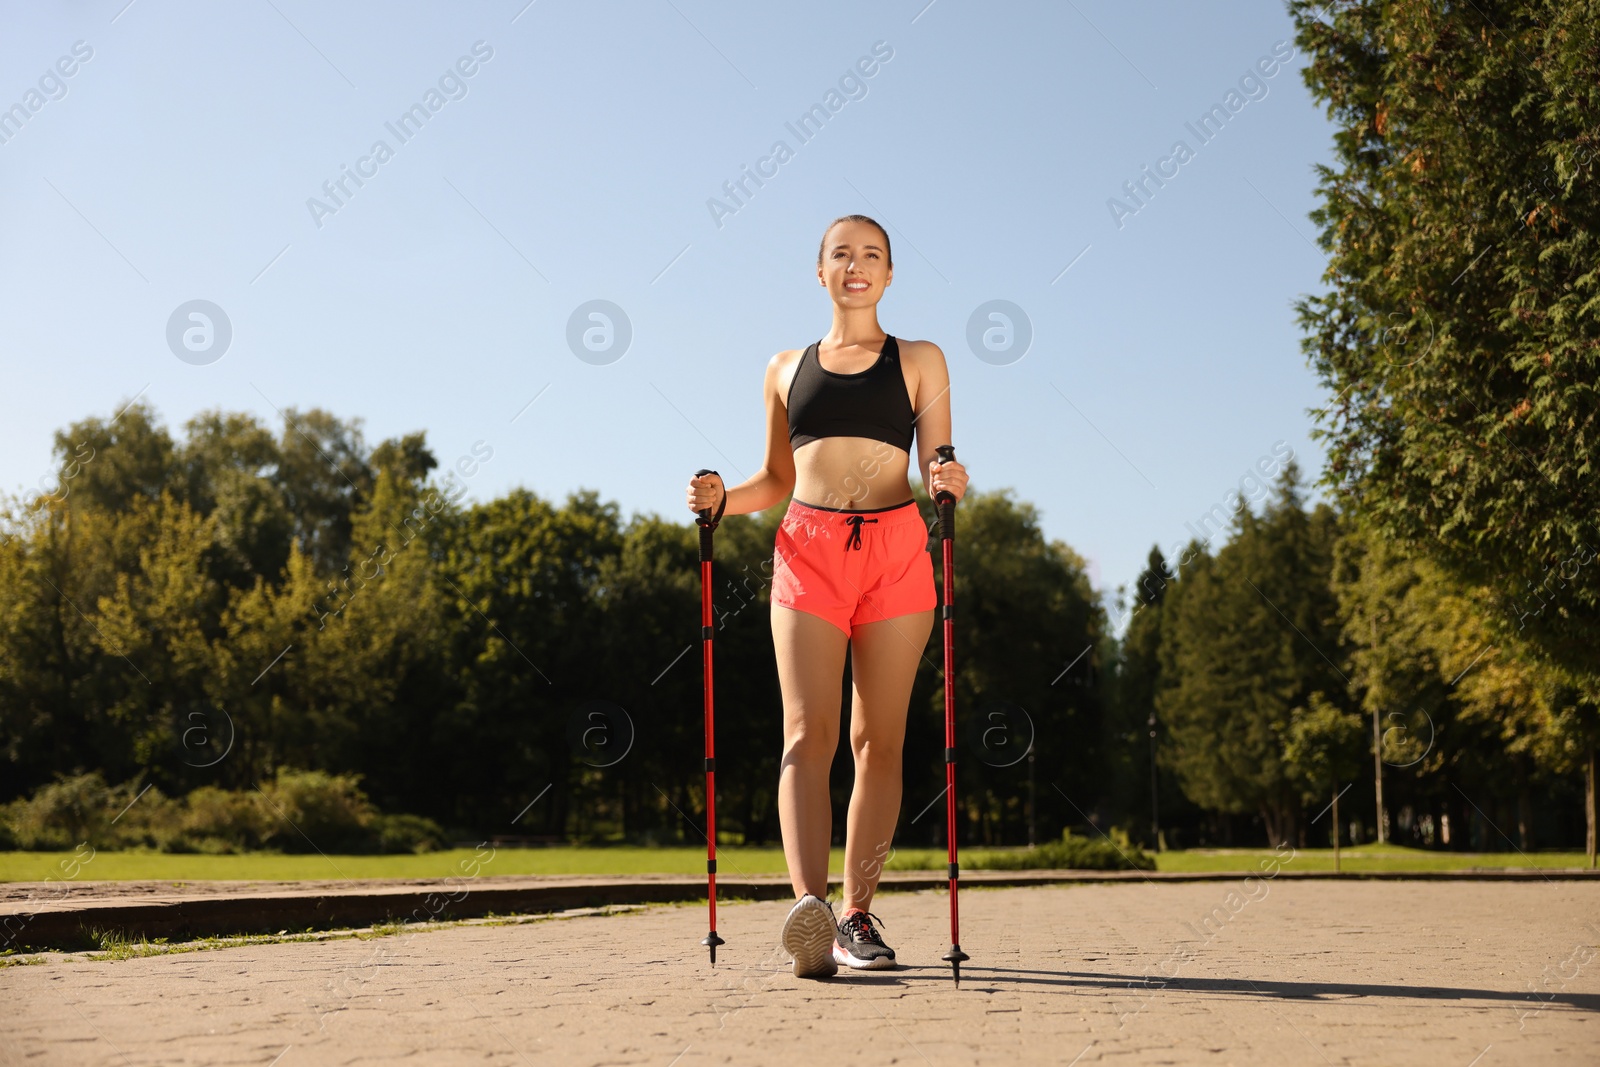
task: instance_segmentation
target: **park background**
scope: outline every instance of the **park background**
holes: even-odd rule
[[[879,313],[889,331],[938,340],[950,364],[958,453],[974,477],[959,517],[957,671],[964,845],[1052,842],[1069,828],[1112,849],[1373,841],[1482,853],[1594,847],[1595,641],[1593,31],[1580,4],[1507,4],[1495,14],[1352,4],[1106,5],[835,5],[751,15],[735,5],[516,3],[452,10],[124,5],[34,10],[2,45],[16,100],[5,133],[2,333],[10,374],[0,476],[10,489],[0,564],[0,833],[9,848],[142,847],[181,852],[410,850],[485,839],[696,845],[703,822],[697,570],[682,484],[701,465],[742,479],[761,455],[760,367],[826,328],[811,250],[834,215],[861,210],[886,224],[900,269]],[[765,583],[779,508],[722,522],[716,570],[719,830],[748,845],[776,842],[777,707]],[[938,846],[942,696],[933,643],[912,698],[903,846]],[[847,749],[836,766],[837,826],[850,781]]]

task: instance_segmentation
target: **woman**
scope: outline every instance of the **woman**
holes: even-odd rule
[[[829,334],[805,349],[780,352],[767,363],[764,386],[768,430],[763,468],[730,490],[714,474],[692,479],[687,490],[692,512],[724,505],[725,515],[761,511],[794,494],[776,536],[771,594],[772,630],[784,708],[778,815],[796,903],[786,919],[782,936],[798,977],[836,974],[838,964],[873,969],[895,967],[894,952],[883,941],[868,910],[892,839],[901,803],[901,758],[910,691],[933,624],[936,596],[927,528],[907,481],[913,436],[930,496],[946,489],[960,500],[969,480],[961,463],[937,464],[935,447],[952,442],[948,373],[942,350],[930,341],[898,341],[879,327],[876,308],[893,277],[887,232],[869,217],[849,214],[829,225],[819,249],[816,275],[834,303]],[[838,744],[843,670],[848,646],[854,681],[850,728],[856,778],[848,810],[842,914],[837,922],[826,899],[831,820],[828,774]]]

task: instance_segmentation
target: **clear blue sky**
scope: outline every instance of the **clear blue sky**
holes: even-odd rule
[[[251,411],[277,429],[276,405],[362,417],[368,443],[420,428],[445,466],[484,441],[494,454],[466,484],[477,500],[523,485],[554,501],[587,486],[623,508],[688,521],[683,485],[700,465],[738,481],[761,465],[763,367],[774,351],[809,344],[829,328],[830,304],[814,278],[816,247],[830,218],[863,211],[889,227],[897,273],[878,311],[889,333],[938,342],[950,363],[955,446],[978,491],[1009,487],[1039,508],[1046,533],[1085,554],[1102,591],[1133,581],[1152,542],[1171,546],[1282,440],[1315,478],[1324,458],[1307,433],[1323,395],[1300,352],[1291,301],[1320,287],[1324,256],[1312,243],[1313,164],[1330,160],[1331,127],[1302,84],[1291,25],[1280,1],[978,3],[960,0],[755,5],[731,0],[437,4],[110,0],[17,6],[0,43],[0,118],[0,343],[7,369],[0,429],[0,487],[16,493],[49,479],[52,431],[143,395],[173,431],[206,407]],[[632,329],[627,351],[578,358],[568,340],[573,313],[592,299],[616,304]],[[175,356],[168,320],[193,299],[221,307],[232,331],[226,352]],[[974,352],[968,322],[991,300],[1020,307],[1033,337],[1026,354]],[[816,104],[828,115],[803,142],[792,127]],[[744,178],[740,204],[723,191]]]

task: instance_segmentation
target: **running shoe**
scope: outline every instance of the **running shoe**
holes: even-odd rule
[[[836,934],[836,922],[830,903],[812,894],[805,894],[793,907],[786,918],[781,935],[782,946],[794,957],[793,974],[797,977],[826,977],[837,973],[837,965],[831,953]]]
[[[834,962],[858,969],[888,969],[896,966],[895,952],[885,944],[873,923],[882,921],[867,911],[852,911],[838,925],[833,951]]]

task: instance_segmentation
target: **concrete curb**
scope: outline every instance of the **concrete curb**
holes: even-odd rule
[[[688,902],[706,899],[704,876],[637,875],[625,877],[537,876],[487,876],[417,881],[369,880],[338,883],[205,882],[206,891],[174,891],[172,883],[11,883],[7,895],[28,894],[24,899],[0,900],[0,950],[79,949],[97,947],[89,929],[115,930],[129,939],[174,939],[362,927],[385,923],[479,918],[491,915],[538,914],[609,905]],[[975,870],[961,874],[964,888],[1145,883],[1225,882],[1270,877],[1258,870],[1178,873],[1170,872],[1046,870],[1010,871]],[[1279,871],[1272,879],[1472,882],[1600,881],[1600,871],[1526,868],[1406,872]],[[785,900],[793,895],[787,876],[743,877],[718,873],[718,900]],[[878,885],[885,891],[945,890],[949,880],[940,872],[884,872]]]

